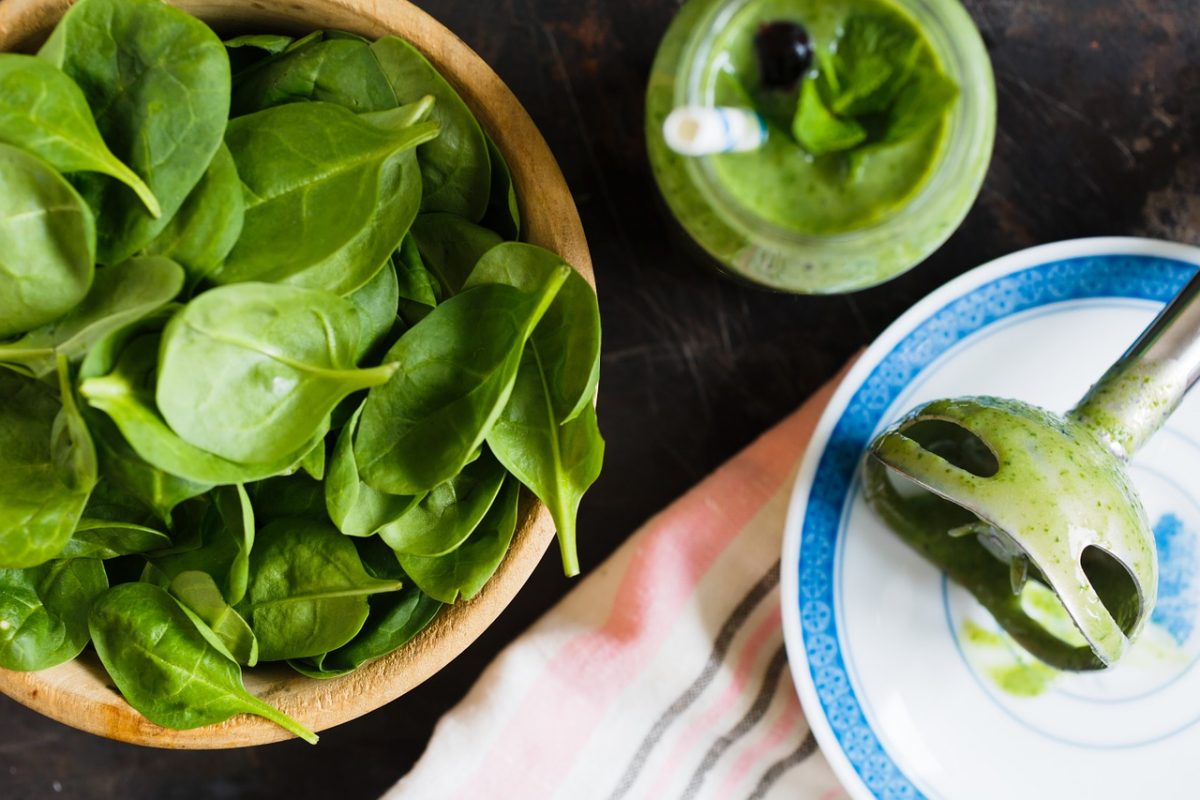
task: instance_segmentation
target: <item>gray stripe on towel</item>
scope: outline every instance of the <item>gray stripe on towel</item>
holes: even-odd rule
[[[662,714],[648,731],[610,796],[608,800],[619,800],[629,792],[648,760],[655,747],[668,729],[700,696],[716,677],[734,639],[753,612],[779,583],[780,561],[776,560],[740,601],[723,624],[714,642],[713,648],[706,663],[698,677]]]

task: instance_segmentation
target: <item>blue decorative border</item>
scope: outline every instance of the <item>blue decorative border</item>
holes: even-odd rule
[[[1000,319],[1041,306],[1071,300],[1110,297],[1142,299],[1166,303],[1197,270],[1196,264],[1152,256],[1102,255],[1054,261],[999,277],[948,303],[913,330],[884,357],[852,397],[834,429],[818,463],[807,502],[801,536],[798,585],[802,638],[812,680],[821,708],[846,758],[874,796],[886,800],[907,800],[925,797],[885,750],[867,720],[848,674],[834,614],[834,555],[841,517],[853,485],[861,456],[884,415],[904,389],[929,364],[961,340]]]

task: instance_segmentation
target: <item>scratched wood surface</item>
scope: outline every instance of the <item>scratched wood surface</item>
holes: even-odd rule
[[[744,288],[708,274],[657,203],[642,144],[642,90],[656,44],[679,3],[670,0],[416,0],[475,48],[507,82],[537,121],[564,169],[583,217],[598,275],[605,326],[601,423],[608,442],[607,470],[581,510],[580,540],[584,564],[597,564],[648,517],[801,401],[851,354],[929,290],[978,263],[1030,244],[1103,233],[1158,236],[1196,243],[1200,230],[1200,12],[1190,0],[966,0],[990,47],[1000,94],[997,150],[979,202],[961,230],[923,266],[884,287],[849,297],[796,298]],[[571,587],[548,556],[514,603],[464,655],[419,689],[362,719],[326,733],[317,749],[295,742],[228,752],[164,752],[117,744],[65,728],[0,697],[0,797],[8,799],[140,797],[164,798],[372,798],[406,771],[421,752],[439,715],[461,697],[494,654]]]

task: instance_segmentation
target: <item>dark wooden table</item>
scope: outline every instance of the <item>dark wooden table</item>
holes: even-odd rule
[[[558,156],[581,211],[594,257],[605,329],[600,421],[608,443],[606,472],[582,506],[579,541],[584,567],[597,565],[643,521],[793,408],[909,305],[948,279],[993,257],[1033,244],[1088,235],[1135,234],[1195,242],[1200,235],[1200,11],[1193,0],[967,0],[991,50],[999,93],[999,127],[994,158],[979,202],[958,233],[921,267],[882,288],[844,297],[810,298],[775,295],[735,285],[706,272],[658,203],[643,146],[642,93],[656,45],[679,3],[666,0],[420,0],[425,7],[483,54],[524,102]],[[496,653],[571,588],[551,551],[524,590],[493,627],[454,663],[417,690],[366,717],[325,733],[316,749],[296,742],[230,752],[166,752],[118,744],[68,729],[0,697],[0,799],[53,798],[339,798],[373,798],[407,771],[423,750],[437,719],[461,697]]]

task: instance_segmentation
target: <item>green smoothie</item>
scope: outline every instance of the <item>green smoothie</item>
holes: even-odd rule
[[[977,29],[958,0],[687,0],[664,37],[651,72],[646,101],[646,139],[653,174],[670,211],[690,237],[728,274],[768,288],[801,293],[846,292],[882,283],[921,262],[956,229],[977,196],[991,153],[995,127],[995,92],[990,63]],[[666,123],[675,111],[734,121],[726,130],[734,142],[747,130],[766,131],[766,138],[745,152],[722,152],[722,146],[687,155],[667,144]],[[795,31],[802,65],[778,81],[778,61],[763,44],[775,29]]]
[[[754,107],[769,126],[766,143],[756,151],[712,156],[712,165],[720,185],[749,212],[779,226],[810,236],[840,233],[872,224],[907,202],[925,182],[945,147],[945,119],[956,99],[957,87],[946,75],[921,29],[901,10],[885,0],[758,0],[741,7],[714,41],[703,78],[716,106]],[[793,87],[764,86],[755,36],[766,26],[783,21],[798,23],[807,32],[813,57],[811,69]],[[846,121],[860,128],[861,141],[829,152],[798,139],[793,130],[802,103],[814,103],[818,114],[839,102],[852,113],[833,114],[835,127]],[[897,132],[897,105],[929,102],[911,130]],[[924,91],[927,97],[910,97]]]

